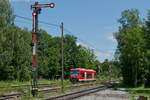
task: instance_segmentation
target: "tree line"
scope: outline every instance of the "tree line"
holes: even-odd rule
[[[138,10],[136,9],[129,9],[127,10],[126,10],[121,13],[121,17],[118,21],[120,24],[118,32],[114,33],[116,39],[118,43],[118,46],[116,52],[116,60],[119,64],[123,78],[123,82],[131,86],[136,86],[141,84],[145,84],[145,86],[149,86],[150,84],[150,11],[148,11],[147,18],[146,17],[143,21]]]

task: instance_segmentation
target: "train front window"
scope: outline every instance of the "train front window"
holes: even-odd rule
[[[71,70],[71,75],[74,76],[78,76],[79,72],[79,70]]]

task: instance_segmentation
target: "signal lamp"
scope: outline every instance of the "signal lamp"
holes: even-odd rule
[[[54,3],[50,3],[49,6],[50,8],[54,8],[55,6],[55,4]]]

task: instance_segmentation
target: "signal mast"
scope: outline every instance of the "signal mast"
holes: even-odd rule
[[[55,4],[54,3],[44,4],[40,4],[37,2],[36,1],[34,5],[31,5],[31,9],[33,9],[32,16],[32,44],[31,42],[32,50],[32,79],[31,83],[32,87],[32,95],[35,96],[37,95],[38,89],[37,81],[38,75],[37,71],[38,67],[38,63],[36,51],[37,51],[38,35],[37,36],[38,32],[38,16],[41,12],[42,8],[54,8],[55,6]]]

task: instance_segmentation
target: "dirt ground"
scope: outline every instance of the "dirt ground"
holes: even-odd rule
[[[88,95],[78,98],[74,99],[75,100],[129,100],[129,94],[127,92],[123,91],[109,89],[101,91]]]

